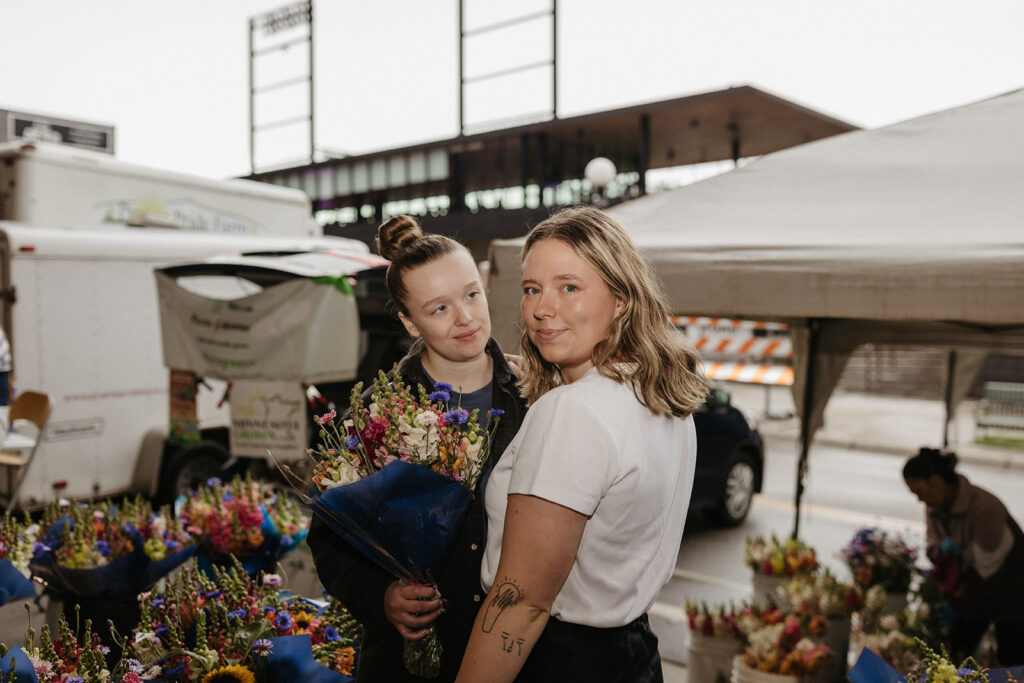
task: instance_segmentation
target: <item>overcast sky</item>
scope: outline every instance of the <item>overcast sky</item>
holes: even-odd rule
[[[857,125],[872,128],[1024,87],[1024,3],[1019,0],[865,0],[855,3],[830,0],[558,0],[558,110],[565,116],[748,84]],[[0,0],[0,107],[115,125],[117,157],[136,163],[218,177],[247,174],[249,167],[249,18],[289,4],[280,0]],[[454,136],[458,129],[458,0],[314,0],[316,140],[319,149],[352,154]],[[550,109],[550,69],[540,68],[517,76],[479,83],[467,89],[467,124],[479,125],[498,117],[524,117]],[[513,28],[466,40],[467,76],[550,59],[550,19],[540,18]],[[469,29],[551,7],[545,0],[465,0],[465,22]],[[308,134],[297,125],[256,138],[262,166],[307,155]],[[260,97],[258,113],[266,119],[305,115],[308,97],[300,85]],[[257,78],[268,81],[305,65],[302,45],[257,61]]]

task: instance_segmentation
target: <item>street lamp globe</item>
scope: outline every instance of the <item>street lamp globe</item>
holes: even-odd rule
[[[588,162],[584,170],[584,177],[596,188],[603,189],[615,179],[617,172],[615,165],[611,160],[605,157],[596,157]]]

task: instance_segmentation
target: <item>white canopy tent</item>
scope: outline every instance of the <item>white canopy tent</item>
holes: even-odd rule
[[[677,190],[650,195],[609,210],[645,252],[665,285],[674,314],[789,321],[794,345],[794,399],[801,416],[801,456],[797,482],[795,535],[809,444],[848,356],[864,342],[938,345],[951,351],[946,396],[949,411],[965,394],[987,351],[1024,352],[1024,89],[876,130],[851,132],[768,155],[738,170]],[[495,335],[509,349],[518,345],[519,255],[522,239],[494,242],[489,285]]]

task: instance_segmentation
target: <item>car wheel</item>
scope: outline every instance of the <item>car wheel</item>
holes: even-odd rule
[[[736,526],[743,522],[749,512],[755,488],[756,476],[753,460],[747,453],[739,453],[732,461],[725,477],[718,504],[711,514],[716,522],[724,526]]]

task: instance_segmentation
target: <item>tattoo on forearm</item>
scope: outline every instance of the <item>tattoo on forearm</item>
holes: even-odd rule
[[[525,642],[525,638],[512,638],[511,634],[503,631],[501,634],[502,640],[502,650],[506,653],[513,653],[518,656],[522,656],[522,647]]]
[[[483,633],[490,633],[498,617],[508,608],[519,602],[522,598],[522,590],[511,580],[507,578],[493,589],[493,596],[486,606],[482,627]]]

